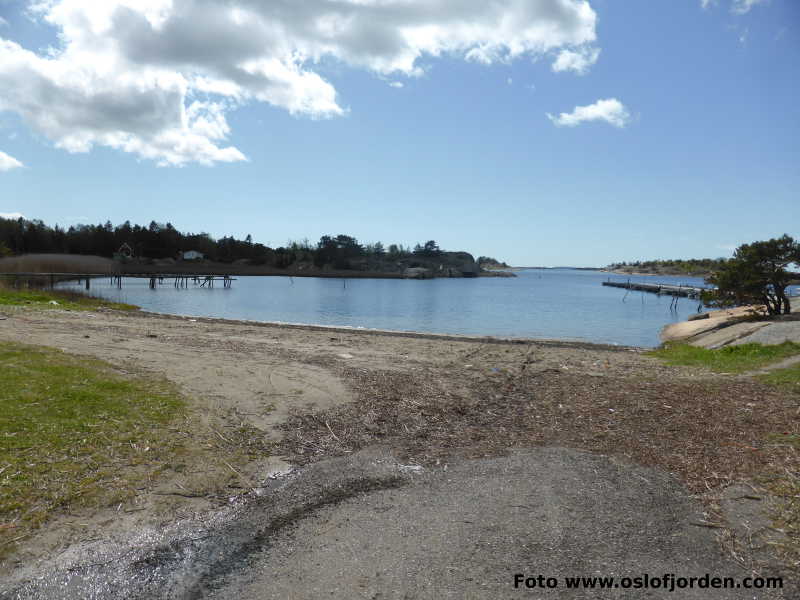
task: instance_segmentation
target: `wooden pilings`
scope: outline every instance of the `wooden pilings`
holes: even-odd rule
[[[122,274],[118,273],[109,274],[105,273],[88,274],[84,273],[40,273],[19,272],[15,273],[0,273],[0,278],[9,282],[12,287],[30,286],[54,288],[57,283],[67,281],[72,281],[84,286],[87,291],[91,289],[91,278],[109,277],[111,286],[121,290],[124,278],[148,279],[150,289],[155,289],[167,279],[172,279],[175,288],[188,288],[190,283],[200,287],[214,288],[215,282],[222,282],[224,289],[232,288],[232,282],[236,279],[228,275],[174,274],[133,273]]]

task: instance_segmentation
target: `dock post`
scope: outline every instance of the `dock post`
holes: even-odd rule
[[[90,279],[91,278],[87,277],[85,283],[85,288],[87,291],[90,290]]]

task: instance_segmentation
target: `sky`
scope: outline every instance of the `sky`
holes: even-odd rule
[[[245,237],[273,246],[340,232],[370,242],[413,244],[433,239],[443,248],[491,256],[518,266],[603,266],[616,261],[729,256],[738,244],[789,234],[800,237],[800,72],[800,2],[793,0],[359,0],[0,0],[0,216],[22,216],[49,224],[170,222],[181,231]]]

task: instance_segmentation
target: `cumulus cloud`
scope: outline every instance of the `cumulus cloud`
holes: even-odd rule
[[[246,102],[263,102],[296,115],[319,119],[345,114],[334,86],[323,75],[324,63],[331,60],[385,77],[418,76],[425,71],[424,60],[445,55],[485,64],[508,62],[521,57],[555,56],[554,69],[584,72],[596,59],[596,15],[587,0],[493,0],[269,0],[44,0],[34,4],[31,14],[58,29],[60,47],[43,55],[0,37],[0,109],[20,113],[29,125],[69,152],[86,152],[96,145],[116,148],[165,165],[208,164],[246,160],[240,150],[226,144],[230,133],[225,114]]]
[[[590,67],[596,63],[600,54],[600,48],[585,47],[575,50],[565,49],[560,52],[552,65],[552,70],[555,72],[572,71],[580,75],[587,73]]]
[[[0,212],[0,218],[15,220],[21,218],[25,219],[25,217],[22,213],[16,212],[6,213]]]
[[[8,171],[16,168],[20,168],[24,166],[23,163],[11,156],[1,151],[0,152],[0,172]]]
[[[561,113],[557,116],[547,113],[547,117],[557,126],[561,126],[574,127],[584,122],[597,121],[604,121],[616,127],[623,128],[629,123],[631,117],[629,111],[618,99],[612,98],[599,100],[593,104],[585,106],[576,106],[574,110],[570,113]]]
[[[394,88],[403,88],[404,86],[405,85],[401,82],[399,81],[393,81],[389,83],[389,87],[390,86]]]
[[[1,16],[0,17],[0,27],[8,26],[9,24],[7,20]]]
[[[757,5],[766,3],[769,0],[734,0],[731,7],[731,11],[735,14],[739,14],[740,15],[748,13],[753,7]]]

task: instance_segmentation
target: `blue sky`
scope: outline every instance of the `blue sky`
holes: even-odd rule
[[[170,221],[180,230],[252,238],[275,247],[295,239],[347,232],[364,242],[412,244],[435,238],[444,249],[462,249],[524,265],[602,266],[616,260],[727,256],[737,244],[800,231],[800,112],[799,108],[800,4],[793,0],[680,0],[641,2],[614,0],[504,0],[493,4],[474,0],[379,0],[237,1],[207,0],[109,0],[101,12],[90,0],[56,0],[39,4],[0,0],[0,214],[21,214],[53,224]]]

